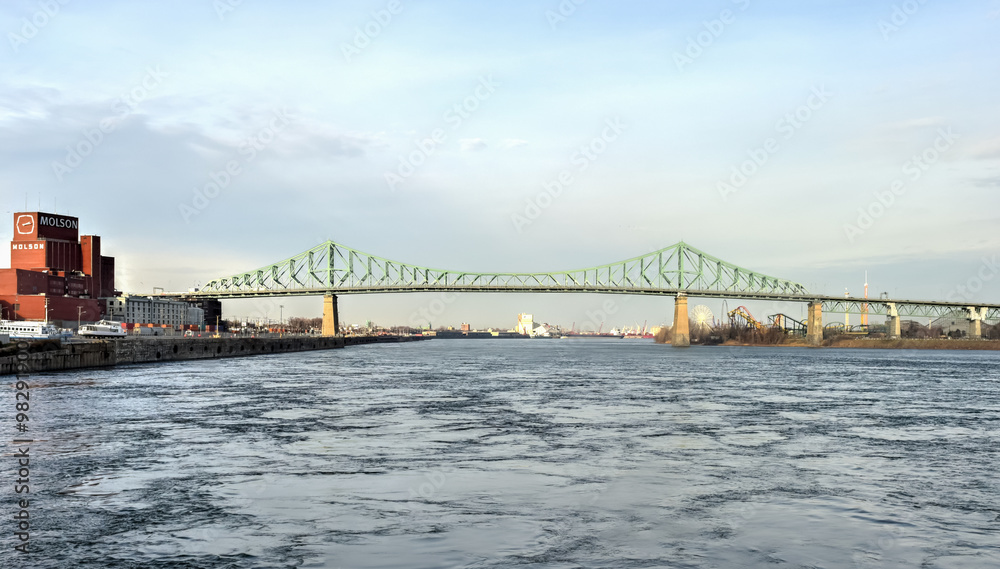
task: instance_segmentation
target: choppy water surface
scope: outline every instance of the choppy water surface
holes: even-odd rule
[[[32,448],[33,567],[300,567],[383,568],[406,567],[635,567],[1000,568],[1000,356],[994,353],[713,348],[678,349],[632,340],[436,341],[422,343],[34,376],[31,401],[34,436],[48,440]]]

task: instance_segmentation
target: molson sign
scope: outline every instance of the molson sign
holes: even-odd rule
[[[77,241],[79,233],[79,218],[41,212],[19,212],[14,214],[14,240],[19,241],[43,239]]]

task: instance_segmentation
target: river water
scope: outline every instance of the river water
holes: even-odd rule
[[[638,340],[438,340],[427,342],[31,376],[32,466],[30,557],[12,553],[10,515],[4,513],[4,555],[13,567],[117,567],[489,568],[500,567],[937,568],[1000,568],[1000,354],[990,352],[914,351],[704,347],[682,350]],[[3,483],[4,507],[12,512],[13,484]],[[16,462],[5,452],[4,472]]]

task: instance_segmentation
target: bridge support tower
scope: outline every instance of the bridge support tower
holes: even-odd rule
[[[809,303],[808,307],[807,330],[807,344],[817,346],[821,345],[823,338],[822,309],[822,301],[814,301]]]
[[[671,340],[673,347],[686,347],[690,346],[689,321],[687,298],[685,294],[680,293],[676,296],[675,303],[675,308]]]
[[[323,311],[322,336],[333,336],[337,334],[339,330],[339,318],[337,302],[337,296],[332,294],[324,295],[323,302]]]
[[[897,308],[895,303],[887,303],[888,315],[887,330],[889,339],[897,339],[901,337],[901,323]]]
[[[982,321],[985,317],[987,310],[986,308],[968,307],[967,309],[969,323],[968,336],[969,339],[982,339],[982,329],[981,325]]]

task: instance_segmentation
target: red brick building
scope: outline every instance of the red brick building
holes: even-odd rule
[[[45,320],[48,305],[48,320],[71,322],[100,320],[106,304],[99,298],[117,296],[114,286],[114,257],[101,256],[101,241],[99,236],[88,235],[79,237],[79,218],[39,212],[20,212],[14,214],[14,234],[11,243],[11,269],[0,269],[0,318],[11,320]]]

